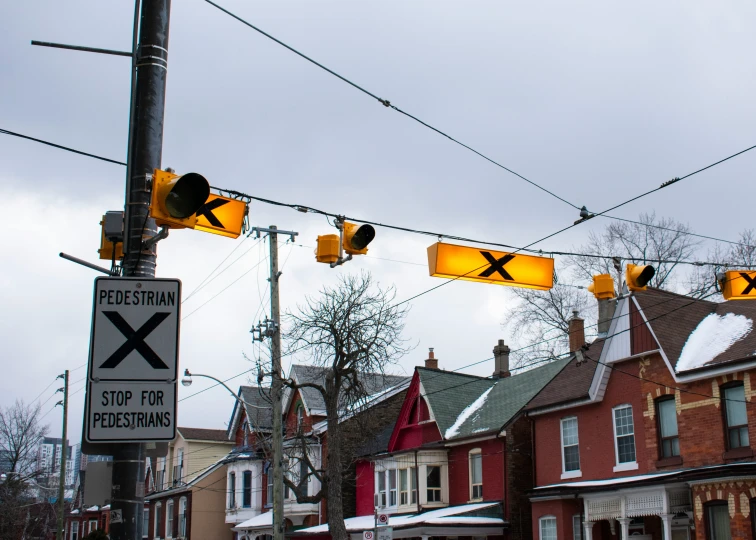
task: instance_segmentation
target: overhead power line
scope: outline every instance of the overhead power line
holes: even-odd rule
[[[119,165],[126,166],[127,164],[123,162],[79,150],[40,139],[3,129],[0,128],[0,133],[17,137],[60,149],[70,152],[89,157],[99,160]]]
[[[204,0],[208,3],[224,13],[271,40],[332,75],[356,89],[374,99],[384,106],[394,110],[479,156],[494,165],[504,170],[575,209],[580,210],[580,207],[572,203],[550,190],[496,161],[470,146],[456,139],[448,134],[394,105],[388,99],[383,99],[359,85],[332,70],[296,49],[212,1]]]

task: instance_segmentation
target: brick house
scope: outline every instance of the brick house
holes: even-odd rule
[[[756,374],[756,333],[751,332],[756,306],[747,302],[712,303],[653,289],[623,295],[617,300],[606,300],[599,325],[599,339],[583,348],[582,321],[576,317],[570,321],[572,359],[526,408],[534,426],[536,488],[531,491],[533,537],[544,539],[583,538],[587,540],[635,537],[655,540],[752,539],[756,504],[756,469],[751,442],[756,434],[756,416],[751,405],[753,394],[750,377]]]
[[[454,538],[531,539],[530,506],[525,492],[533,486],[529,453],[531,438],[530,421],[521,414],[523,408],[565,364],[566,360],[511,376],[508,366],[508,349],[501,340],[495,349],[496,363],[494,377],[481,377],[440,370],[432,349],[424,366],[416,368],[396,422],[373,440],[369,453],[357,465],[357,517],[345,521],[353,540],[361,537],[364,530],[373,528],[376,504],[380,513],[388,515],[394,538]],[[327,537],[327,529],[322,526],[301,531],[302,534]]]
[[[271,414],[258,409],[253,413],[244,407],[235,406],[228,434],[234,434],[237,446],[227,459],[227,482],[229,493],[227,504],[226,521],[234,524],[233,528],[240,540],[245,540],[272,535],[272,467],[256,437],[270,433],[272,424]],[[306,466],[299,458],[302,438],[306,443],[307,455],[313,465],[319,468],[327,451],[327,430],[325,404],[321,395],[316,389],[308,387],[296,390],[286,389],[283,398],[284,451],[285,455],[284,472],[289,478],[296,482]],[[357,415],[370,414],[373,429],[380,430],[394,423],[404,398],[409,378],[390,375],[362,373],[359,378],[369,394],[375,396]],[[372,434],[349,428],[350,423],[358,422],[356,417],[345,411],[342,420],[346,425],[342,439],[342,450],[346,459],[350,460],[344,479],[344,516],[355,516],[356,510],[354,486],[356,482],[356,468],[351,460],[357,448],[363,446]],[[284,523],[288,532],[319,525],[327,521],[326,500],[315,503],[298,503],[294,491],[284,487]],[[294,364],[289,375],[294,382],[323,384],[326,369]],[[311,496],[320,492],[320,482],[311,475],[307,484],[307,494]],[[245,437],[248,444],[238,446],[246,421],[249,432]],[[247,412],[258,415],[256,422],[247,422]],[[252,394],[268,391],[250,387]]]
[[[169,539],[201,540],[206,538],[231,539],[233,535],[225,524],[224,500],[225,467],[223,460],[232,447],[225,430],[178,427],[176,439],[169,444],[168,455],[155,461],[154,468],[148,469],[151,492],[144,498],[149,504],[149,511],[145,518],[146,532],[148,540]]]

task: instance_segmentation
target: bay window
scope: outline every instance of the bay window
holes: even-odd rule
[[[426,466],[426,489],[427,501],[428,503],[435,502],[441,502],[441,466]]]

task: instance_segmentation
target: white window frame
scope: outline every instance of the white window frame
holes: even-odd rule
[[[447,504],[448,500],[445,500],[444,479],[444,475],[445,469],[443,465],[439,464],[427,464],[424,468],[423,484],[425,485],[425,493],[426,505],[440,505]],[[435,487],[429,488],[427,483],[428,475],[428,467],[436,467],[439,469],[440,481],[439,487]],[[439,493],[439,501],[430,501],[427,497],[429,490],[438,491]]]
[[[150,512],[149,507],[145,509],[143,509],[143,538],[147,538],[149,535],[149,520]]]
[[[469,451],[468,456],[468,467],[469,489],[469,493],[470,501],[483,501],[483,472],[482,453],[480,448],[476,448]],[[473,484],[473,456],[477,456],[479,460],[481,471],[480,484]],[[480,486],[480,497],[474,497],[474,486]]]
[[[79,540],[79,521],[74,521],[71,523],[70,540]]]
[[[613,472],[618,472],[634,470],[638,470],[637,455],[637,446],[635,438],[634,421],[634,417],[632,405],[628,404],[622,404],[612,408],[613,437],[614,441],[615,457],[615,465],[613,468]],[[632,432],[635,451],[635,461],[622,463],[619,462],[618,441],[616,418],[616,410],[630,408],[632,418],[633,434]]]
[[[153,526],[153,538],[156,540],[160,538],[159,529],[159,521],[160,515],[162,508],[162,503],[158,501],[155,505],[155,510],[153,518],[154,521]]]
[[[179,501],[178,526],[178,538],[186,538],[186,521],[187,501],[187,497],[181,497]]]
[[[89,520],[88,521],[89,529],[88,534],[90,534],[96,530],[98,528],[99,522],[97,519],[91,519]],[[94,524],[94,529],[92,526],[93,522]]]
[[[583,540],[583,534],[584,536],[583,528],[584,530],[583,522],[581,514],[576,514],[572,516],[573,540]],[[577,526],[578,524],[577,530],[575,527],[577,519]]]
[[[539,518],[539,535],[538,540],[543,540],[543,529],[545,521],[553,521],[554,525],[554,538],[558,538],[557,521],[556,516],[552,515],[547,515]]]
[[[173,509],[174,503],[173,499],[169,499],[166,504],[166,513],[164,533],[164,538],[169,539],[173,538]]]
[[[577,416],[571,416],[560,419],[560,442],[561,454],[562,470],[561,479],[569,479],[582,477],[582,463],[580,463],[579,438],[579,422]],[[580,465],[577,470],[570,471],[566,471],[565,460],[564,428],[564,423],[574,419],[578,427],[577,431],[578,431],[577,435],[578,441],[576,445],[578,448],[578,458]]]

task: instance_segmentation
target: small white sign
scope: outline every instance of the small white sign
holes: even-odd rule
[[[86,418],[86,441],[91,442],[138,442],[171,440],[175,438],[176,430],[176,384],[169,382],[89,382],[87,395]]]
[[[388,525],[389,521],[389,515],[387,514],[379,514],[377,520],[377,522],[379,526],[383,526]]]
[[[377,540],[392,540],[393,536],[393,527],[379,527],[377,530]]]
[[[176,279],[130,278],[105,278],[96,278],[95,285],[90,350],[89,377],[90,381],[173,381],[177,379],[181,286],[181,282]]]
[[[373,540],[374,536],[374,535],[373,531],[369,531],[369,530],[363,532],[363,540]]]
[[[123,523],[122,510],[119,510],[113,509],[110,512],[110,522],[115,524],[116,523]]]

